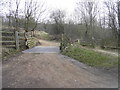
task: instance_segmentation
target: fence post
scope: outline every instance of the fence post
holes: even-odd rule
[[[0,89],[2,89],[2,44],[0,42]],[[0,41],[2,41],[2,31],[1,33],[2,29],[2,18],[0,18]]]
[[[16,49],[19,50],[19,40],[18,31],[15,31],[15,37]]]

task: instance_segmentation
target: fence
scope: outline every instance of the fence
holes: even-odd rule
[[[2,29],[1,33],[2,35],[1,39],[2,38],[0,42],[2,45],[2,47],[9,48],[14,48],[18,49],[25,48],[25,40],[24,33],[22,32],[15,31],[15,32],[11,30],[7,31],[9,30],[5,30],[3,31]]]

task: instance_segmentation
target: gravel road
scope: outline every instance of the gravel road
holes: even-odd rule
[[[22,53],[20,54],[10,58],[8,60],[1,62],[3,63],[2,68],[3,71],[2,76],[3,83],[2,84],[3,88],[117,88],[118,86],[118,80],[116,74],[115,76],[107,73],[106,72],[102,72],[97,69],[87,66],[77,61],[66,56],[62,55],[59,53]],[[58,46],[59,44],[55,42],[50,42],[42,40],[39,41],[42,43],[42,46]]]

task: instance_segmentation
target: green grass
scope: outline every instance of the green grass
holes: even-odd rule
[[[40,39],[49,40],[51,40],[51,36],[47,33],[43,31],[35,31],[37,32],[35,36]]]
[[[1,54],[2,58],[1,56],[0,58],[5,59],[10,57],[15,54],[19,52],[19,51],[13,48],[2,48],[2,56]]]
[[[77,46],[69,46],[67,49],[62,52],[62,54],[66,55],[75,59],[86,64],[90,66],[98,67],[107,68],[111,68],[119,66],[118,65],[118,58],[116,57],[111,56],[96,52],[91,50],[86,50],[88,49],[81,48]]]

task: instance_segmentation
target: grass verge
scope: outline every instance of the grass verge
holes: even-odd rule
[[[2,48],[2,58],[1,56],[2,60],[4,60],[10,57],[19,52],[21,52],[13,48],[8,49],[10,48]]]
[[[90,50],[88,50],[84,48],[82,48],[78,46],[69,46],[61,53],[75,59],[88,65],[91,66],[103,68],[112,68],[116,67],[114,68],[118,67],[118,57],[114,57],[114,56],[107,55],[100,53]]]

